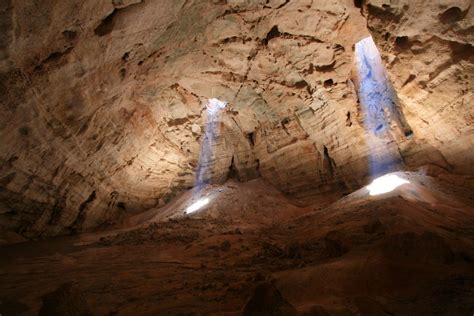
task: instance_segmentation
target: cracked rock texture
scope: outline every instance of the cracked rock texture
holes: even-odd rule
[[[368,20],[368,27],[381,51],[392,82],[398,94],[405,117],[413,132],[413,139],[399,146],[405,161],[408,165],[434,164],[457,173],[473,173],[474,149],[474,109],[472,101],[472,92],[474,69],[474,13],[471,0],[437,1],[399,1],[395,4],[383,1],[368,1],[364,12]]]
[[[368,179],[369,136],[363,125],[363,116],[356,91],[359,84],[354,65],[354,43],[372,34],[381,51],[399,100],[398,108],[411,129],[410,133],[391,133],[389,138],[377,138],[378,147],[372,148],[383,161],[387,148],[398,156],[393,167],[413,168],[430,163],[458,173],[472,173],[473,145],[472,69],[473,13],[469,1],[398,1],[396,7],[387,1],[373,1],[360,5],[359,1],[339,0],[323,1],[243,0],[213,1],[181,0],[39,1],[5,0],[0,5],[0,82],[1,100],[0,133],[0,228],[28,237],[47,236],[86,230],[119,220],[124,216],[167,203],[178,192],[193,186],[206,117],[206,106],[208,98],[217,98],[229,103],[216,130],[213,152],[214,162],[205,175],[210,182],[222,182],[230,176],[246,181],[260,176],[280,190],[302,201],[330,201],[365,184]]]

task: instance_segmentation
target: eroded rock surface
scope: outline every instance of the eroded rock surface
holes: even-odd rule
[[[474,139],[473,135],[474,109],[472,101],[472,92],[474,69],[474,14],[471,0],[455,0],[451,1],[400,1],[395,4],[388,1],[368,1],[365,11],[368,21],[368,26],[384,56],[385,63],[402,105],[403,111],[408,123],[413,130],[413,139],[400,146],[405,162],[410,165],[419,165],[425,163],[432,163],[457,173],[467,173],[472,174]]]
[[[467,1],[447,2],[445,7],[419,0],[395,7],[380,1],[369,1],[362,10],[349,0],[319,1],[138,1],[35,1],[7,0],[0,5],[2,28],[0,39],[1,142],[0,219],[2,230],[11,230],[28,237],[55,235],[85,230],[119,220],[122,216],[167,203],[177,192],[193,186],[202,135],[206,121],[205,106],[209,98],[217,98],[230,103],[221,121],[213,152],[214,162],[206,177],[214,182],[222,182],[231,175],[243,181],[260,176],[284,192],[303,201],[331,200],[357,188],[367,180],[369,149],[354,82],[353,44],[372,33],[383,52],[388,71],[401,100],[401,108],[414,134],[380,142],[379,152],[385,151],[387,141],[400,158],[397,163],[411,167],[431,163],[457,172],[472,173],[472,107],[470,102],[472,81],[472,11]]]

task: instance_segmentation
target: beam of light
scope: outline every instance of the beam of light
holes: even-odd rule
[[[356,64],[359,74],[359,99],[364,112],[364,123],[367,130],[373,134],[380,135],[388,128],[389,124],[386,112],[392,112],[396,102],[396,94],[390,82],[389,81],[378,50],[371,36],[357,42],[355,46]]]
[[[198,210],[209,203],[210,199],[208,198],[202,198],[197,201],[193,203],[193,204],[186,208],[186,214],[192,213]]]
[[[219,135],[220,131],[220,118],[222,110],[227,106],[227,102],[222,101],[216,98],[212,98],[208,100],[207,109],[207,121],[205,126],[199,155],[199,159],[196,174],[195,188],[193,189],[192,194],[194,198],[199,197],[203,184],[208,183],[209,179],[209,174],[212,169],[215,159],[213,151],[215,142]],[[186,208],[185,213],[188,214],[195,212],[208,204],[211,200],[207,197],[201,198]]]
[[[401,161],[398,153],[393,146],[386,145],[393,140],[392,121],[397,123],[401,115],[397,107],[398,98],[394,89],[390,82],[378,50],[371,36],[356,42],[355,49],[355,64],[358,74],[358,93],[365,130],[367,131],[366,138],[368,150],[368,162],[369,176],[374,177],[394,170],[396,165]]]
[[[392,191],[403,184],[410,183],[409,181],[398,176],[393,174],[388,174],[390,175],[385,175],[381,177],[377,178],[369,185],[367,187],[371,196],[387,193]]]
[[[209,171],[212,167],[214,160],[213,154],[214,144],[215,141],[219,135],[220,130],[219,124],[221,111],[226,107],[227,103],[215,98],[208,99],[207,110],[207,121],[205,127],[201,145],[196,177],[196,186],[200,186],[208,181],[208,175]]]

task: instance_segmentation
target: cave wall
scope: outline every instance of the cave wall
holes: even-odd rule
[[[9,0],[1,3],[0,72],[1,107],[0,196],[0,224],[3,230],[12,230],[29,237],[54,235],[90,229],[102,224],[119,221],[122,216],[164,204],[179,191],[192,187],[206,118],[206,102],[211,97],[228,102],[213,150],[214,164],[207,174],[210,180],[221,183],[230,175],[244,181],[260,176],[281,190],[302,201],[327,201],[364,184],[368,177],[368,155],[374,150],[383,159],[387,146],[401,157],[400,162],[412,167],[433,162],[444,167],[468,172],[471,156],[468,151],[472,110],[465,90],[472,77],[464,78],[462,88],[455,84],[460,70],[472,69],[472,61],[462,52],[471,34],[465,30],[472,26],[472,9],[461,20],[446,22],[453,29],[447,42],[431,41],[421,25],[387,19],[394,9],[377,0],[360,9],[351,0],[311,1],[245,1],[241,0],[215,1],[166,0],[154,1],[38,1]],[[354,76],[354,43],[370,35],[367,25],[380,47],[395,88],[400,91],[401,108],[413,130],[413,136],[379,141],[378,148],[369,148],[356,91],[357,80]],[[395,47],[398,37],[414,40],[407,30],[412,27],[417,37],[434,47],[415,54],[413,46]],[[434,64],[446,66],[434,77],[430,94],[422,84],[438,66],[408,66],[433,57],[439,48],[444,46]],[[421,1],[409,7],[410,17],[424,14]],[[442,110],[456,95],[456,106],[465,111]],[[406,85],[407,70],[424,72]],[[452,44],[460,56],[452,61]],[[461,137],[467,146],[451,141]],[[386,40],[382,30],[392,30]]]
[[[417,166],[425,164],[433,164],[455,173],[472,174],[474,159],[474,131],[473,127],[474,117],[474,107],[472,101],[474,50],[474,14],[470,0],[439,1],[381,1],[366,1],[364,12],[368,21],[368,27],[380,49],[391,80],[397,92],[406,119],[413,131],[413,138],[400,144],[401,152],[407,166]]]

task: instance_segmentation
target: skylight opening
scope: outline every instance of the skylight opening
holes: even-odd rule
[[[370,195],[373,196],[382,194],[387,193],[392,191],[398,187],[404,184],[410,183],[409,181],[398,176],[393,174],[388,174],[390,175],[385,175],[374,180],[371,184],[367,186]]]
[[[207,106],[209,115],[210,114],[215,114],[226,107],[227,103],[227,102],[219,100],[220,99],[214,98],[212,98],[208,100],[208,106]]]

